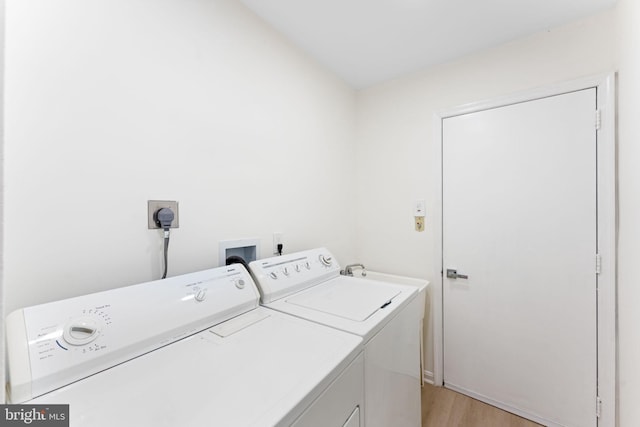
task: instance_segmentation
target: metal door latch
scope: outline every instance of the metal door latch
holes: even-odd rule
[[[451,269],[447,269],[446,272],[447,278],[456,279],[468,279],[468,277],[467,275],[459,274],[458,275],[457,270]]]

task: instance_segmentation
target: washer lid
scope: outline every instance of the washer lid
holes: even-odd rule
[[[322,286],[317,286],[287,298],[287,303],[330,314],[351,320],[360,322],[364,321],[402,292],[397,289],[375,282],[360,280],[341,280],[337,278],[330,283]]]

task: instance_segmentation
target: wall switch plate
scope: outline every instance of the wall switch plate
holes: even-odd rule
[[[415,217],[424,217],[426,216],[425,211],[425,207],[426,205],[425,200],[416,200],[413,207]]]
[[[278,249],[278,244],[283,244],[283,233],[281,232],[274,232],[273,235],[273,254],[279,254]]]
[[[424,217],[422,216],[416,216],[415,219],[415,230],[419,232],[420,232],[424,231],[425,225]]]
[[[178,201],[171,201],[149,200],[148,203],[148,229],[158,229],[160,228],[156,223],[153,217],[155,212],[162,208],[169,208],[173,211],[175,216],[170,228],[179,228],[179,218]]]

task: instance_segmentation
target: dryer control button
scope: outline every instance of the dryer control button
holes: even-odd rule
[[[88,344],[97,338],[99,334],[97,324],[91,319],[87,317],[81,317],[83,318],[74,319],[65,326],[63,334],[64,340],[69,344],[78,346]]]
[[[305,262],[305,265],[306,269],[310,270],[311,268],[311,266],[309,262],[307,262],[309,261]]]
[[[320,260],[323,265],[329,267],[327,266],[331,266],[332,262],[332,257],[328,257],[322,254],[319,257]]]
[[[288,267],[284,267],[283,270],[283,272],[285,276],[289,276],[290,273]]]
[[[244,279],[237,279],[235,283],[235,286],[239,289],[243,289],[245,287],[245,283]]]
[[[276,273],[277,272],[272,272],[268,275],[273,279],[277,279],[278,277]]]
[[[206,296],[206,289],[200,289],[195,295],[195,300],[199,302],[201,302],[205,300]]]
[[[294,268],[296,272],[300,272],[301,270],[301,268],[299,264],[295,264]]]

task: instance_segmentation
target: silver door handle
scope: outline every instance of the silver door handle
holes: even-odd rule
[[[446,270],[447,278],[456,279],[468,279],[468,275],[459,274],[458,275],[457,270],[452,269],[448,269]]]

